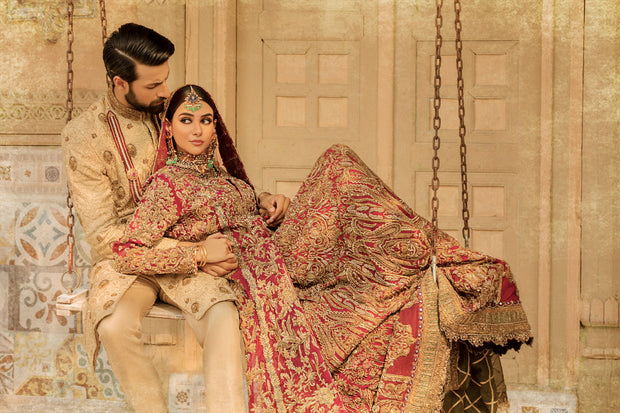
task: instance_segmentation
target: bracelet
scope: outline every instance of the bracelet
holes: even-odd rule
[[[207,264],[207,260],[208,254],[206,247],[202,245],[197,245],[194,251],[194,256],[197,267],[200,268],[206,265]],[[202,261],[198,259],[198,255],[199,251],[202,257]]]

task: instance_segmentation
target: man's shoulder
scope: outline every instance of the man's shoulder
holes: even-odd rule
[[[105,112],[106,106],[105,101],[105,97],[102,96],[95,101],[85,110],[78,116],[74,118],[66,124],[63,130],[63,134],[67,135],[81,134],[85,131],[89,131],[107,125],[105,117]]]

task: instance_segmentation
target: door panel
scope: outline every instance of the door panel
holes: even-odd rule
[[[344,143],[354,148],[372,167],[376,156],[370,148],[375,148],[376,94],[376,17],[372,12],[372,2],[331,2],[327,1],[299,2],[280,1],[245,1],[238,4],[239,25],[238,30],[238,123],[237,144],[249,173],[257,187],[265,190],[283,192],[291,197],[319,154],[335,143]]]

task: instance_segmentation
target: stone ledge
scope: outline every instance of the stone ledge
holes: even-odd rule
[[[0,410],[4,413],[21,413],[25,412],[36,413],[65,413],[69,411],[84,413],[122,413],[133,412],[133,410],[127,407],[126,403],[100,400],[82,399],[64,399],[48,397],[26,396],[10,396],[2,395],[0,398]]]
[[[508,397],[510,404],[509,413],[577,413],[577,395],[573,393],[563,392],[532,390],[520,387],[516,389],[508,389]]]

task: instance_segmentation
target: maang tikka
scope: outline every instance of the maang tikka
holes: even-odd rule
[[[186,109],[191,111],[194,112],[202,107],[201,99],[194,91],[192,86],[190,86],[190,90],[189,94],[185,97],[185,103],[184,105]]]

